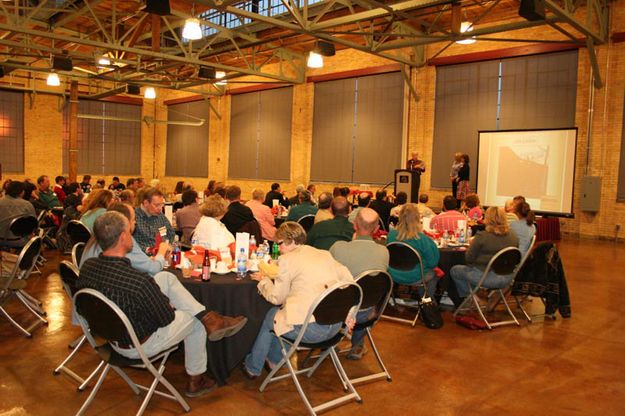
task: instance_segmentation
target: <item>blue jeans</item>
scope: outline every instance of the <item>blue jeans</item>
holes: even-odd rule
[[[244,362],[247,370],[254,375],[260,375],[266,360],[275,365],[283,358],[278,338],[272,331],[273,327],[274,318],[280,307],[275,307],[268,311],[251,351],[246,357]],[[331,325],[320,325],[313,322],[308,325],[308,327],[302,339],[303,342],[315,343],[327,340],[337,334],[341,327],[342,323],[338,323]],[[285,337],[294,340],[301,329],[302,325],[295,325],[293,330],[282,335]]]
[[[456,286],[458,294],[463,299],[471,293],[471,286],[475,287],[479,281],[483,273],[483,271],[475,267],[464,265],[455,265],[450,269],[450,274]],[[495,289],[498,288],[506,288],[510,283],[513,275],[500,275],[496,274],[492,271],[490,271],[483,283],[483,287]]]
[[[375,308],[371,307],[363,310],[358,311],[356,318],[356,323],[359,324],[369,321],[375,312]],[[352,333],[351,342],[353,347],[363,344],[366,333],[366,329],[356,330],[355,328]]]

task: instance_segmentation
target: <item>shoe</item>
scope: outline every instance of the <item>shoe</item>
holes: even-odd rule
[[[260,376],[255,375],[250,372],[249,371],[245,365],[244,361],[242,364],[241,362],[241,370],[243,374],[246,378],[250,380],[254,380]]]
[[[359,344],[361,345],[353,346],[347,355],[346,358],[350,360],[360,360],[365,353],[366,351],[365,347],[363,344]]]
[[[186,397],[198,397],[203,395],[214,389],[216,385],[215,381],[204,373],[199,375],[189,376],[185,393]]]
[[[214,311],[210,311],[202,317],[201,322],[205,326],[208,336],[209,341],[218,341],[226,337],[236,334],[247,322],[247,318],[243,317],[225,317]]]

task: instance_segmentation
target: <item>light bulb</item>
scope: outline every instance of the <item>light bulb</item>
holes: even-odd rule
[[[461,30],[460,28],[461,33],[464,33],[473,31],[473,27],[471,23],[471,22],[466,21],[461,23]],[[476,39],[472,37],[473,38],[467,38],[462,40],[456,41],[456,43],[461,44],[472,44],[476,42]]]
[[[58,74],[54,73],[50,73],[47,78],[46,84],[49,86],[60,86],[60,80]]]
[[[307,66],[310,68],[322,68],[323,66],[323,57],[319,54],[315,52],[311,51],[310,50],[307,62]]]
[[[152,87],[147,87],[144,92],[144,98],[149,99],[155,99],[156,97],[156,93],[154,88]]]
[[[108,66],[111,64],[110,60],[106,55],[102,55],[98,60],[98,66]]]
[[[195,18],[186,19],[182,34],[183,37],[190,40],[197,40],[202,38],[202,32],[199,20]]]

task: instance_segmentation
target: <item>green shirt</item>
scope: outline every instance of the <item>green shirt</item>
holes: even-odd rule
[[[307,244],[319,249],[329,250],[336,241],[351,241],[354,233],[353,225],[348,221],[347,217],[341,216],[334,217],[335,218],[317,223],[313,226],[308,234],[307,240]]]
[[[391,230],[388,235],[387,244],[396,241],[400,241],[405,243],[417,250],[421,257],[423,263],[424,273],[427,273],[437,266],[440,258],[440,253],[434,241],[424,234],[419,232],[419,238],[415,238],[408,240],[397,240],[397,230]],[[417,282],[421,280],[421,274],[420,267],[418,266],[410,271],[402,271],[389,267],[389,271],[394,281],[399,284],[409,284]]]
[[[40,191],[39,194],[39,199],[42,204],[46,206],[47,210],[55,207],[61,207],[62,205],[59,200],[57,196],[53,191],[49,189],[48,191]]]
[[[289,213],[286,220],[289,221],[297,221],[301,218],[307,215],[315,215],[319,209],[308,202],[303,203],[295,206],[290,207]]]
[[[387,271],[389,262],[389,253],[385,246],[377,243],[369,236],[358,236],[353,240],[348,242],[344,241],[338,241],[331,246],[330,252],[337,261],[348,268],[354,278],[365,271],[372,270],[380,270]]]

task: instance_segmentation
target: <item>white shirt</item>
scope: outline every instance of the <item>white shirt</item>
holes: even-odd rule
[[[235,242],[234,236],[229,232],[224,224],[212,217],[202,216],[197,226],[193,235],[193,239],[198,241],[202,245],[209,245],[210,249],[216,250],[226,247]]]

